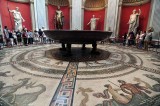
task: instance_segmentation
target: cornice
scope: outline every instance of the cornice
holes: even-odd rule
[[[56,6],[70,6],[70,3],[72,3],[68,0],[48,0],[48,4],[50,4]]]
[[[123,1],[122,5],[125,6],[136,6],[145,4],[151,1],[149,0],[123,0]]]
[[[23,3],[30,3],[31,0],[8,0],[10,1]]]

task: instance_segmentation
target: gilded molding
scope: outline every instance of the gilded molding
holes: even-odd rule
[[[30,3],[30,0],[8,0],[10,1],[23,3]]]
[[[70,6],[70,1],[68,0],[48,0],[48,4],[50,4],[56,6]]]
[[[107,7],[108,3],[108,0],[85,0],[84,3],[84,9],[87,10],[92,11],[96,11],[101,10]]]
[[[145,4],[151,1],[149,0],[123,0],[123,4],[121,5],[126,6],[136,6]]]

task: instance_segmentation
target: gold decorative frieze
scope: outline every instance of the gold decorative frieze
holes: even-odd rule
[[[29,3],[31,1],[29,0],[8,0],[10,1],[23,3]]]
[[[48,4],[54,5],[57,6],[69,6],[69,1],[67,0],[48,0]]]
[[[105,0],[86,0],[84,4],[84,9],[92,11],[95,11],[100,10],[105,8],[107,4],[107,1]]]
[[[142,5],[146,3],[150,2],[150,0],[123,0],[123,5],[126,6],[133,6]]]

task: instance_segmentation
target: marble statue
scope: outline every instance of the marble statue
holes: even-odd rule
[[[63,17],[64,19],[63,13],[60,9],[60,6],[58,6],[56,11],[55,14],[55,19],[54,17],[55,23],[55,28],[58,29],[63,29]]]
[[[132,32],[133,30],[134,34],[136,34],[138,26],[139,26],[139,17],[141,13],[141,11],[139,8],[139,13],[136,13],[136,9],[134,9],[132,14],[130,16],[129,23],[128,21],[129,26],[128,33]]]
[[[17,8],[14,10],[8,10],[12,13],[13,13],[14,20],[15,24],[15,29],[16,31],[20,30],[21,32],[22,28],[22,20],[24,22],[25,21],[22,16],[20,12],[19,11],[19,7],[15,7]]]
[[[91,21],[87,24],[88,26],[90,23],[90,27],[91,31],[96,30],[96,27],[97,23],[96,23],[98,19],[99,21],[99,18],[95,18],[95,15],[93,15],[93,17],[89,20]]]

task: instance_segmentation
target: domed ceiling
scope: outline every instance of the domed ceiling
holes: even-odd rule
[[[59,6],[69,6],[69,1],[67,0],[48,0],[48,3],[52,5]]]
[[[87,10],[93,11],[98,10],[104,9],[106,7],[107,3],[107,1],[105,0],[86,0],[84,3],[84,8]]]

